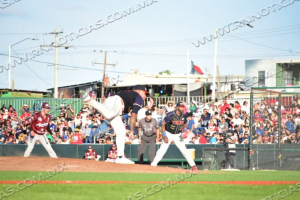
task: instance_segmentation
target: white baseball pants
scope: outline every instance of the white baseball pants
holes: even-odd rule
[[[53,149],[52,149],[51,145],[46,136],[46,134],[42,135],[35,134],[34,138],[30,138],[30,136],[28,136],[28,146],[24,154],[24,157],[29,157],[34,147],[36,141],[40,141],[40,142],[44,147],[48,153],[51,158],[57,158],[57,156]]]
[[[117,96],[108,97],[103,104],[100,103],[94,100],[91,100],[89,104],[92,106],[99,112],[109,121],[113,128],[116,134],[116,143],[118,151],[118,156],[123,156],[124,154],[125,144],[125,140],[126,130],[124,125],[120,116],[122,114],[124,107],[123,101],[122,101],[121,97]]]
[[[184,141],[180,141],[180,135],[182,134],[172,134],[166,131],[166,134],[168,138],[168,143],[164,143],[164,141],[162,141],[162,144],[159,149],[156,153],[156,155],[152,163],[150,164],[153,166],[157,166],[157,165],[163,157],[172,141],[174,141],[175,144],[181,152],[191,167],[195,166],[196,165],[190,153],[187,149],[184,143]]]

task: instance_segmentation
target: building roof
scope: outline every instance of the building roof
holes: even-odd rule
[[[93,81],[91,82],[83,83],[71,85],[57,87],[60,88],[67,88],[80,87],[88,85],[92,85],[100,83],[102,84],[102,82],[98,81]],[[49,88],[46,90],[52,90],[55,88]]]
[[[14,90],[6,88],[0,88],[0,91],[15,92],[24,92],[39,93],[48,93],[48,91],[42,91],[32,90],[18,89],[14,89]]]

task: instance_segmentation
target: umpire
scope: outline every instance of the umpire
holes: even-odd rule
[[[158,123],[156,119],[152,119],[152,112],[148,109],[145,113],[146,117],[140,120],[139,125],[139,138],[138,157],[138,162],[139,164],[143,164],[143,156],[145,152],[147,145],[148,142],[149,144],[149,162],[151,163],[154,159],[156,147],[156,141],[158,141],[159,135],[159,127]]]

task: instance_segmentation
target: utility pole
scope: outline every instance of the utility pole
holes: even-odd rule
[[[215,29],[216,38],[215,41],[214,57],[214,69],[213,76],[212,91],[212,101],[215,101],[215,97],[216,81],[216,74],[217,62],[216,64],[217,60],[217,31],[219,30]]]
[[[58,32],[57,28],[56,27],[55,32],[51,32],[48,34],[55,34],[55,41],[53,46],[53,43],[49,45],[40,45],[40,47],[55,47],[55,62],[54,67],[55,65],[54,74],[55,78],[54,79],[54,98],[58,98],[58,47],[63,47],[67,49],[70,47],[74,47],[72,46],[63,46],[58,44],[58,34],[60,34],[64,32],[62,31]]]
[[[101,95],[102,103],[104,102],[104,88],[105,90],[104,86],[104,82],[106,70],[106,65],[115,66],[117,65],[115,64],[107,64],[107,51],[105,51],[104,62],[105,63],[101,63],[93,62],[93,66],[95,64],[103,64],[103,78],[101,91]]]
[[[10,85],[11,75],[11,45],[7,46],[9,47],[9,53],[8,68],[8,89],[11,89],[11,83]]]

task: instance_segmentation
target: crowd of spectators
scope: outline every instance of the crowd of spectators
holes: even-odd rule
[[[185,107],[184,113],[188,115],[188,128],[184,129],[182,133],[183,140],[187,144],[219,144],[223,143],[224,137],[228,132],[232,132],[236,138],[236,143],[244,144],[248,144],[251,136],[254,144],[289,143],[295,143],[300,144],[300,106],[295,99],[290,106],[283,106],[278,109],[278,102],[268,101],[255,102],[253,109],[253,124],[252,133],[250,133],[250,107],[247,101],[240,102],[228,103],[225,98],[222,103],[207,102],[201,102],[199,106],[196,101],[192,101],[190,105]],[[51,117],[50,128],[53,134],[47,133],[48,140],[53,144],[80,144],[85,143],[108,144],[114,144],[116,137],[113,128],[106,119],[93,108],[86,104],[76,113],[72,106],[62,104],[59,110],[59,115]],[[20,109],[21,113],[20,117],[12,106],[2,105],[0,113],[0,144],[27,144],[27,137],[31,131],[30,125],[27,121],[28,117],[41,110],[34,104],[31,109],[25,104]],[[150,101],[138,112],[138,121],[145,117],[145,113],[148,109],[152,111],[152,118],[156,119],[160,124],[167,112],[172,112],[175,108],[175,102],[169,101],[165,105],[158,107]],[[125,126],[127,130],[125,144],[139,144],[138,138],[139,124],[137,121],[133,138],[129,138],[129,127],[130,113],[122,116]],[[278,130],[279,118],[278,112],[281,112],[281,139]],[[160,134],[158,143],[161,143],[162,137]]]

